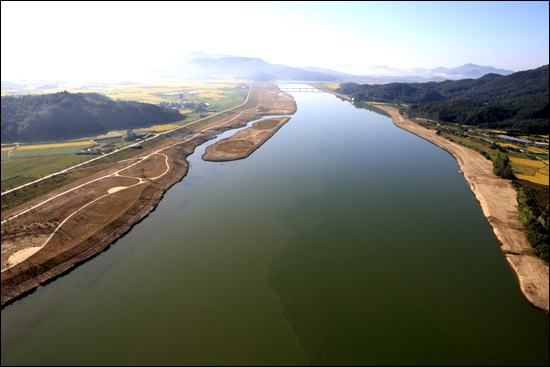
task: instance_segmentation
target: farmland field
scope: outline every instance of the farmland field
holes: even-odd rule
[[[96,157],[91,155],[72,155],[26,158],[16,159],[10,160],[2,163],[1,168],[2,178],[1,189],[6,190],[36,179],[56,172],[61,170],[86,161]]]
[[[512,167],[516,176],[520,179],[544,185],[549,185],[549,172],[548,165],[540,161],[510,157],[510,161],[512,162]]]
[[[531,182],[547,186],[549,185],[549,177],[548,175],[544,175],[537,171],[534,176],[517,174],[516,175],[517,178]]]
[[[324,85],[332,89],[336,89],[339,88],[340,84],[332,83],[325,83]]]
[[[163,125],[156,125],[151,127],[145,128],[140,128],[140,130],[151,131],[156,132],[160,132],[174,129],[180,127],[180,125],[170,124],[165,124]]]
[[[80,142],[59,143],[49,144],[43,144],[27,145],[23,145],[18,147],[17,150],[26,150],[41,149],[39,150],[51,148],[70,147],[77,147],[78,149],[82,149],[82,146],[88,146],[93,144],[88,141],[82,141]],[[13,148],[2,148],[2,151],[6,150],[10,150]]]
[[[69,146],[53,148],[44,148],[40,149],[36,148],[30,149],[23,149],[19,148],[14,151],[13,157],[18,157],[38,155],[64,154],[74,153],[76,151],[85,149],[89,148],[93,146],[93,144],[87,141],[87,145],[79,146]]]
[[[516,158],[510,158],[510,159],[512,162],[524,165],[531,166],[539,168],[545,167],[546,166],[543,162],[539,161],[530,160],[526,159]]]
[[[150,103],[173,102],[179,99],[183,96],[183,100],[202,102],[221,102],[225,100],[230,100],[234,103],[239,100],[235,105],[242,103],[248,89],[241,87],[248,85],[248,81],[242,80],[225,80],[213,83],[198,81],[170,81],[150,83],[116,84],[98,84],[90,83],[79,85],[58,85],[57,88],[43,89],[39,89],[40,84],[23,86],[19,86],[11,88],[3,88],[1,94],[3,95],[24,94],[40,94],[61,92],[65,90],[72,93],[100,93],[108,96],[113,99],[120,99]],[[189,92],[198,92],[191,94]]]

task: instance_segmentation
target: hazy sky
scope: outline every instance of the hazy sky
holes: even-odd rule
[[[354,64],[363,66],[384,65],[401,69],[414,68],[454,67],[470,63],[517,71],[535,68],[549,63],[549,2],[473,2],[266,2],[149,2],[11,2],[1,1],[1,79],[54,79],[76,77],[91,79],[129,79],[136,73],[158,64],[166,64],[167,56],[192,51],[200,51],[261,58],[268,62],[297,66],[330,67],[343,64]]]

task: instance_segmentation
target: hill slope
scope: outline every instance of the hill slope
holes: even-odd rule
[[[483,103],[504,104],[529,103],[549,100],[549,66],[547,65],[533,70],[523,71],[504,76],[496,74],[489,74],[477,79],[465,79],[461,80],[425,83],[394,83],[382,85],[361,85],[354,83],[343,83],[336,92],[353,96],[357,100],[369,100],[381,102],[410,103],[425,103],[443,100],[460,99]]]
[[[537,69],[519,72],[505,76],[494,74],[488,74],[478,79],[424,83],[395,83],[383,85],[360,85],[353,83],[343,83],[335,92],[352,96],[355,101],[368,101],[411,104],[408,115],[425,117],[442,121],[491,128],[498,128],[520,133],[536,133],[547,134],[549,130],[548,122],[549,116],[549,65]]]
[[[151,104],[126,101],[115,101],[103,95],[95,93],[76,93],[60,92],[60,93],[37,95],[28,95],[17,98],[6,96],[1,97],[1,142],[30,142],[52,140],[62,140],[100,134],[115,129],[123,129],[179,121],[185,118],[177,111],[167,109]]]

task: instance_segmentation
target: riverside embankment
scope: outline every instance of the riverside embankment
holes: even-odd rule
[[[146,148],[131,160],[124,160],[72,183],[2,212],[2,287],[1,298],[2,306],[33,290],[39,286],[65,273],[70,269],[101,252],[117,239],[121,237],[146,216],[157,206],[166,191],[185,176],[188,170],[187,156],[193,152],[195,148],[214,137],[200,132],[186,139],[165,139],[151,149]],[[294,101],[281,95],[275,84],[265,83],[256,83],[244,103],[223,113],[218,113],[219,117],[195,121],[194,127],[199,126],[201,130],[230,129],[242,126],[264,114],[293,114],[297,109]],[[44,217],[43,213],[55,213],[55,221],[45,228],[40,221]],[[37,237],[45,239],[42,243],[33,243],[28,239]],[[175,130],[185,134],[188,124]],[[45,234],[50,236],[37,236]]]
[[[549,269],[540,258],[536,256],[533,249],[527,241],[523,227],[518,218],[517,207],[517,195],[509,180],[503,179],[493,174],[493,164],[479,153],[436,135],[435,131],[424,128],[403,117],[395,107],[376,105],[376,107],[390,114],[395,125],[431,142],[450,153],[457,161],[472,191],[479,202],[485,215],[501,245],[505,257],[517,275],[522,292],[533,305],[548,315],[549,309]]]

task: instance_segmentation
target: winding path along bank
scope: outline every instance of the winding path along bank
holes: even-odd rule
[[[507,260],[516,273],[522,291],[529,301],[537,308],[548,314],[549,310],[549,269],[543,261],[535,255],[534,250],[527,241],[523,227],[518,218],[517,207],[517,195],[511,184],[511,181],[500,178],[493,173],[493,164],[479,153],[436,135],[435,131],[424,128],[403,117],[395,107],[374,105],[378,108],[390,114],[395,125],[433,143],[450,153],[458,162],[463,174],[480,204],[484,214],[491,225],[504,253]]]

